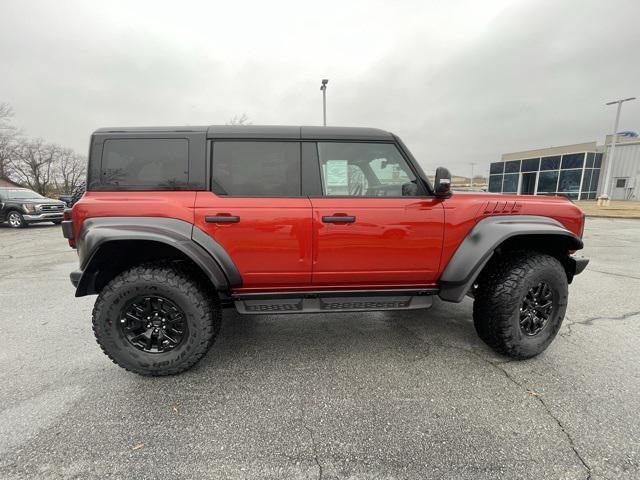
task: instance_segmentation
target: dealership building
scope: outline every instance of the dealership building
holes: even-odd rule
[[[503,154],[501,162],[495,162],[490,164],[489,192],[531,195],[565,195],[574,200],[595,200],[604,190],[604,180],[612,136],[607,136],[605,146],[598,146],[595,141],[591,142]],[[614,156],[609,195],[612,200],[640,200],[640,140],[635,133],[618,134]]]

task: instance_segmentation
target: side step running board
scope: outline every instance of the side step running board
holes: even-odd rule
[[[281,293],[235,295],[233,298],[237,311],[242,314],[265,314],[344,312],[371,311],[406,310],[429,308],[433,302],[433,295],[437,293],[437,289],[409,290],[399,290],[368,291],[336,291]]]

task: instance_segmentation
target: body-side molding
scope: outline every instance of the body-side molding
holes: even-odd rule
[[[218,248],[210,250],[192,238],[195,227],[191,223],[177,219],[158,217],[97,217],[85,220],[78,235],[77,246],[80,264],[80,277],[76,276],[77,287],[76,296],[81,296],[96,293],[94,284],[98,270],[111,259],[102,259],[99,253],[102,247],[112,242],[125,241],[149,241],[164,244],[174,248],[193,261],[205,274],[218,290],[229,291],[232,286],[231,279],[237,282],[240,277],[237,269],[222,247],[213,241]],[[216,258],[224,252],[222,261]]]
[[[556,220],[548,217],[524,215],[507,215],[484,218],[478,222],[459,246],[446,267],[440,279],[440,298],[445,301],[460,302],[471,288],[477,277],[492,256],[496,248],[502,243],[510,238],[521,235],[559,236],[563,237],[570,250],[578,250],[583,248],[583,241]]]

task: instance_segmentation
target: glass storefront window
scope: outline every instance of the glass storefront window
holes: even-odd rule
[[[568,154],[562,156],[562,163],[561,170],[583,168],[585,153],[577,153],[575,154]]]
[[[560,167],[560,161],[561,157],[559,156],[552,156],[548,157],[545,157],[541,159],[541,165],[540,170],[558,170]]]
[[[505,163],[505,173],[518,173],[520,170],[520,162],[519,160],[517,161],[509,161]]]
[[[498,174],[502,174],[504,171],[504,162],[495,162],[490,164],[490,175]]]
[[[588,168],[593,168],[593,164],[595,159],[595,153],[591,152],[589,152],[588,154],[587,152],[586,163],[585,167]]]
[[[601,166],[603,155],[602,153],[596,153],[594,163],[594,168],[598,168],[597,169],[601,168]]]
[[[589,191],[589,187],[591,180],[591,178],[593,171],[592,169],[585,169],[582,184],[581,191],[585,192]]]
[[[558,188],[558,192],[564,192],[562,193],[573,192],[579,192],[582,173],[582,170],[566,170],[561,172]]]
[[[600,169],[594,169],[593,172],[590,183],[589,191],[597,191],[598,182],[600,174]]]
[[[502,187],[503,175],[490,175],[489,180],[489,192],[500,193],[501,193],[502,189]]]
[[[543,193],[555,193],[557,190],[559,171],[544,171],[540,172],[538,182],[538,192]]]
[[[516,193],[518,189],[519,174],[505,174],[503,181],[503,190],[502,188],[503,193]]]
[[[540,159],[538,158],[534,158],[532,159],[528,159],[522,160],[522,164],[521,169],[522,172],[530,172],[539,170]]]

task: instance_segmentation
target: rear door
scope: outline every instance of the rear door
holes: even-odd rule
[[[437,276],[443,240],[444,212],[441,201],[427,195],[408,161],[394,143],[340,142],[317,142],[322,188],[322,195],[311,198],[314,222],[313,274],[312,283],[317,286],[385,287],[427,285],[435,283]]]
[[[309,285],[311,281],[311,201],[302,195],[300,141],[261,141],[217,140],[212,143],[211,192],[197,192],[194,224],[209,235],[226,250],[240,272],[243,281],[242,288],[261,289]]]

